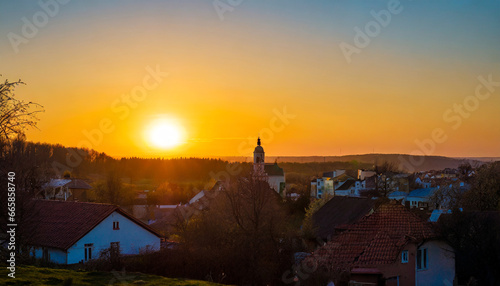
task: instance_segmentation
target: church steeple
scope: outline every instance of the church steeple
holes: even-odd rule
[[[257,144],[257,145],[254,150],[254,171],[257,173],[261,173],[264,171],[265,157],[265,153],[263,147],[261,146],[261,142],[260,137],[258,137]]]

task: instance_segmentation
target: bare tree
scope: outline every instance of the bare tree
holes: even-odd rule
[[[0,138],[6,142],[16,136],[24,134],[24,130],[28,127],[35,127],[38,121],[37,114],[43,111],[43,107],[37,103],[31,102],[26,102],[15,98],[14,91],[15,87],[21,84],[25,84],[22,81],[10,82],[7,79],[4,83],[0,83]]]
[[[394,190],[395,183],[393,179],[395,174],[399,173],[399,170],[396,164],[388,161],[384,161],[383,163],[379,164],[375,163],[376,181],[376,185],[377,191],[385,197],[386,197],[388,193]]]
[[[469,210],[490,211],[500,210],[500,161],[497,162],[486,164],[477,169],[473,180],[471,189],[464,194],[464,208]]]
[[[38,113],[43,111],[41,105],[16,99],[14,93],[15,87],[24,83],[20,81],[12,82],[6,81],[0,84],[0,171],[2,175],[0,179],[2,186],[7,186],[9,182],[10,188],[4,187],[0,193],[0,201],[2,205],[0,209],[0,229],[4,234],[7,221],[17,224],[15,250],[19,257],[25,257],[29,254],[28,247],[36,227],[33,227],[37,218],[34,199],[41,192],[43,185],[47,182],[48,172],[44,162],[37,161],[35,150],[28,149],[25,139],[24,130],[28,127],[36,127]],[[8,181],[7,174],[11,174]],[[11,213],[15,213],[13,218]],[[9,194],[8,189],[12,190]]]
[[[199,269],[199,272],[209,273],[216,281],[229,283],[249,285],[265,285],[273,282],[285,268],[281,269],[283,261],[289,257],[286,253],[284,246],[287,240],[285,218],[279,195],[269,187],[268,183],[249,176],[236,178],[231,182],[226,184],[223,191],[218,195],[217,200],[213,200],[208,209],[191,218],[185,231],[181,236],[187,248],[193,251],[197,257],[203,261],[199,265],[207,265],[207,269]],[[227,276],[226,280],[218,281],[223,274]]]

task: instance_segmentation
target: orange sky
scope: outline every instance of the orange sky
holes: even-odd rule
[[[362,26],[371,20],[370,11],[385,8],[383,0],[342,11],[340,6],[316,19],[322,7],[311,7],[310,14],[289,8],[284,12],[264,4],[244,3],[221,21],[211,5],[170,3],[168,7],[158,7],[159,3],[119,5],[112,1],[107,4],[68,4],[15,54],[6,36],[0,42],[0,72],[3,80],[22,80],[28,84],[15,89],[17,97],[42,104],[46,111],[40,117],[39,130],[28,130],[28,140],[63,144],[67,146],[88,145],[85,131],[95,133],[103,119],[111,122],[113,130],[91,144],[92,148],[116,156],[251,156],[256,137],[260,132],[266,153],[273,156],[329,155],[371,153],[407,153],[454,156],[500,156],[500,87],[494,87],[489,98],[479,100],[471,115],[442,119],[447,110],[475,95],[479,75],[487,78],[490,73],[494,81],[500,81],[498,28],[500,20],[484,6],[471,16],[458,16],[464,7],[442,7],[458,12],[449,20],[446,15],[427,15],[421,6],[409,6],[388,26],[348,63],[339,48],[341,42],[353,43],[354,25]],[[184,143],[176,148],[161,150],[150,147],[143,134],[149,123],[157,117],[173,118],[186,132]],[[4,17],[0,30],[2,35],[12,32],[20,33],[22,16],[31,17],[40,7],[13,7],[8,19]],[[135,101],[124,111],[123,97],[144,87],[143,79],[151,74],[147,67],[169,74],[156,84],[152,78],[147,82],[153,86],[141,100]],[[421,148],[415,141],[431,140],[435,128],[441,128],[447,139]],[[491,22],[491,30],[475,33],[463,28],[477,23],[478,18]],[[423,15],[443,26],[440,34],[418,22]],[[277,111],[283,112],[285,107],[290,116],[282,127]],[[346,20],[340,16],[354,11],[353,20]],[[448,27],[446,21],[458,21]]]

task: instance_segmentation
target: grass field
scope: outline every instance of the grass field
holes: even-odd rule
[[[0,274],[0,285],[146,285],[157,285],[210,286],[221,285],[204,281],[177,279],[139,273],[130,273],[121,271],[111,272],[90,272],[62,269],[42,268],[31,266],[16,267],[15,279],[8,277],[7,274],[9,273],[6,267],[1,267]]]

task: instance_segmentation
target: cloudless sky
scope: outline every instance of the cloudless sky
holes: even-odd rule
[[[476,93],[479,75],[500,83],[500,1],[457,0],[453,1],[401,1],[400,13],[391,15],[390,22],[348,61],[339,46],[343,43],[355,46],[355,26],[363,30],[374,18],[372,13],[387,9],[389,1],[354,1],[244,0],[220,17],[213,3],[229,3],[225,0],[169,1],[73,1],[58,5],[56,13],[15,51],[11,39],[13,34],[23,37],[24,18],[33,23],[33,16],[45,13],[37,1],[0,1],[0,80],[23,80],[27,85],[16,88],[16,96],[42,104],[46,111],[40,115],[39,130],[27,131],[28,140],[76,146],[87,139],[84,133],[99,128],[99,122],[104,118],[111,120],[114,130],[90,147],[113,156],[250,156],[260,131],[267,155],[330,155],[372,153],[406,153],[454,156],[500,156],[500,86],[494,87],[489,98],[481,100],[467,116],[447,113],[455,119],[443,119],[448,110]],[[170,118],[185,130],[184,144],[173,149],[161,150],[151,147],[144,135],[150,123],[160,117]],[[169,75],[125,116],[112,109],[113,103],[139,86],[148,72],[146,67],[157,68]],[[281,127],[275,111],[285,109],[293,116],[284,127],[268,132],[275,125]],[[440,128],[447,138],[442,142],[429,144],[435,128]],[[415,142],[428,142],[423,148]]]

